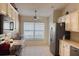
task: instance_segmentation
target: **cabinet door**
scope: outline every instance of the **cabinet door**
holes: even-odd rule
[[[70,19],[70,15],[65,16],[66,19],[65,22],[66,26],[65,24],[65,30],[70,31],[71,29],[71,24]]]
[[[78,16],[79,18],[78,12],[75,12],[71,14],[71,31],[74,31],[79,32],[79,21]]]
[[[60,40],[59,51],[60,56],[64,56],[64,50],[63,41]]]
[[[68,43],[64,42],[64,56],[70,56],[70,45]]]
[[[8,9],[7,10],[8,4],[6,3],[0,3],[0,13],[1,13],[5,15],[7,15],[7,11]]]

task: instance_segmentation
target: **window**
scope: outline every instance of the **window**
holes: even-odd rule
[[[3,32],[6,33],[10,32],[10,22],[8,21],[4,21],[3,26]]]
[[[40,23],[28,22],[24,22],[24,38],[31,39],[44,39],[44,31],[45,31],[44,27],[45,27],[44,23]]]
[[[24,38],[32,38],[33,39],[34,26],[34,23],[32,22],[24,22]]]
[[[4,29],[5,30],[10,30],[10,23],[8,21],[4,21],[4,25],[3,23],[4,27],[3,25]]]
[[[38,39],[44,38],[44,23],[35,23],[35,38],[40,38]]]

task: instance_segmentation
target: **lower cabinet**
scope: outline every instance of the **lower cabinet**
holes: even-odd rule
[[[59,55],[62,56],[64,55],[64,51],[63,47],[64,49],[63,42],[63,41],[58,42],[60,43],[59,46]]]
[[[70,45],[68,43],[64,42],[64,56],[70,56]]]
[[[60,56],[70,56],[70,45],[68,43],[61,40],[60,41],[60,45],[59,52]]]

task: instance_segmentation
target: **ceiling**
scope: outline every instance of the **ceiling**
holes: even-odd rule
[[[36,8],[37,12],[37,16],[43,16],[47,17],[51,15],[52,14],[54,10],[60,9],[66,6],[68,4],[64,3],[15,3],[16,7],[17,7],[19,12],[21,15],[30,16],[34,16],[35,14],[35,12],[34,12]]]

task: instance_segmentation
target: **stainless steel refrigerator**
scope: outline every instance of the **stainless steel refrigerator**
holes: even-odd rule
[[[59,54],[59,39],[62,39],[65,33],[65,23],[55,23],[51,26],[50,31],[50,50],[53,55],[58,56]]]
[[[66,40],[67,38],[69,40],[70,39],[70,35],[71,35],[70,31],[65,31],[65,23],[64,22],[62,23],[53,23],[53,24],[50,29],[50,50],[53,55],[58,56],[59,56],[59,40],[64,38],[62,37],[64,36]]]

